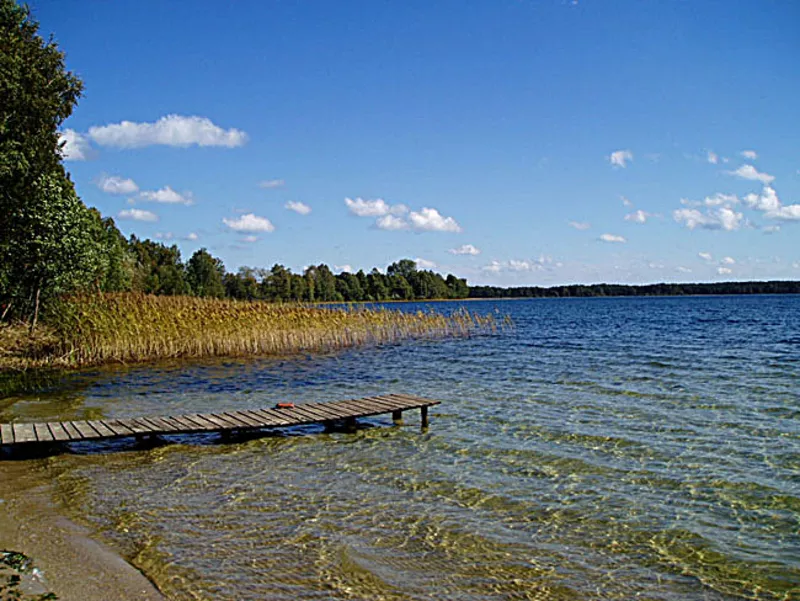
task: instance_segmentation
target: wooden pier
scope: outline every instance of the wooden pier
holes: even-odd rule
[[[357,418],[391,413],[395,422],[401,421],[404,410],[420,409],[422,427],[428,427],[428,408],[437,405],[438,401],[402,394],[389,395],[330,402],[294,404],[287,403],[285,407],[276,406],[272,408],[231,411],[213,413],[119,419],[0,424],[0,445],[13,447],[38,443],[54,444],[87,441],[97,441],[128,437],[144,438],[149,436],[217,432],[224,433],[315,424],[328,424],[342,420],[347,427],[355,428]]]

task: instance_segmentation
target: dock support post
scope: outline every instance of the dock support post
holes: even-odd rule
[[[421,415],[421,426],[423,429],[428,427],[429,423],[428,414],[428,407],[423,405],[420,409]]]
[[[392,419],[395,424],[401,424],[402,422],[402,417],[403,411],[401,410],[396,410],[392,412]]]
[[[347,417],[345,420],[345,427],[348,432],[355,432],[357,428],[357,421],[355,417]]]

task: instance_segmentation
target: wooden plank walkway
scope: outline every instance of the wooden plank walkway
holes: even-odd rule
[[[383,396],[369,397],[332,402],[297,404],[292,407],[228,411],[214,413],[99,420],[0,424],[0,446],[13,446],[34,443],[61,443],[91,440],[97,441],[125,437],[143,437],[155,435],[184,434],[203,432],[225,432],[304,425],[344,420],[348,425],[354,426],[358,418],[390,413],[395,421],[401,420],[403,411],[420,408],[422,427],[428,426],[428,407],[439,405],[439,401],[402,394],[390,394]]]

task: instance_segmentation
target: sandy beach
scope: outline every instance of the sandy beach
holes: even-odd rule
[[[91,538],[89,530],[61,515],[53,496],[53,487],[31,473],[25,462],[2,462],[0,466],[0,549],[20,552],[31,558],[42,575],[46,589],[56,594],[61,601],[162,601],[166,599],[148,579],[106,545]]]

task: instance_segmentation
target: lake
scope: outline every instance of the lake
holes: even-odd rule
[[[314,426],[225,442],[214,434],[170,439],[177,443],[142,450],[130,442],[72,446],[72,453],[28,461],[32,473],[53,482],[66,511],[116,548],[173,599],[389,599],[661,599],[665,600],[800,599],[800,296],[744,296],[734,297],[546,299],[464,302],[470,311],[511,316],[513,327],[467,339],[415,342],[288,359],[233,360],[95,370],[70,378],[55,390],[0,400],[0,420],[89,419],[265,407],[280,401],[325,401],[399,391],[437,399],[428,431],[420,432],[418,412],[408,412],[404,426],[394,427],[389,416],[367,419],[355,435]],[[460,303],[398,304],[392,308],[454,310]]]

